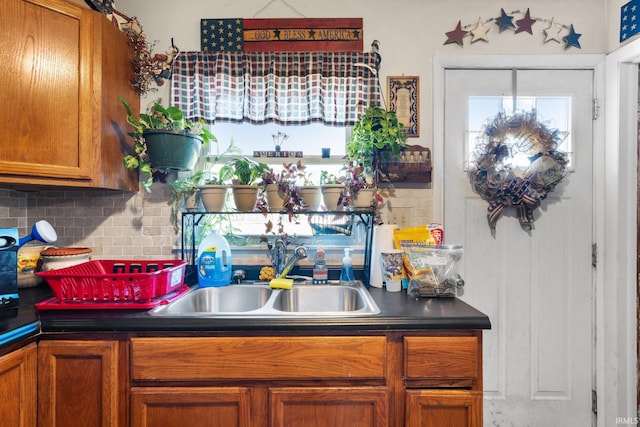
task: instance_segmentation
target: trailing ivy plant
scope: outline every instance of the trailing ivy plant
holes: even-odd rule
[[[372,104],[365,111],[355,126],[350,140],[346,146],[347,159],[355,165],[364,167],[366,173],[371,174],[375,183],[386,180],[381,168],[383,159],[391,159],[400,157],[401,153],[406,150],[407,137],[403,130],[404,125],[399,122],[396,112],[388,111],[381,107]]]

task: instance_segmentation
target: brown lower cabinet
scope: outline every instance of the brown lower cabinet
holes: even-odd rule
[[[38,343],[38,426],[61,427],[114,427],[126,425],[125,380],[120,371],[120,342],[112,340],[45,340]]]
[[[482,427],[482,350],[481,331],[364,331],[356,333],[271,334],[267,335],[233,334],[216,335],[125,333],[117,340],[49,340],[43,335],[38,352],[38,423],[43,426],[70,426],[197,427],[201,426],[302,427],[398,427],[403,426]]]
[[[0,357],[0,405],[0,426],[23,427],[36,427],[37,380],[36,375],[37,348],[34,342],[19,349]]]

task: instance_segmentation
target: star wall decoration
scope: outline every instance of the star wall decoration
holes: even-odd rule
[[[566,44],[565,49],[567,49],[572,46],[579,48],[581,48],[581,46],[578,40],[581,36],[581,34],[579,34],[575,33],[573,25],[571,25],[569,34],[567,36],[563,37],[563,40]]]
[[[489,42],[488,34],[490,27],[486,26],[492,23],[498,26],[499,31],[498,34],[507,33],[512,30],[514,34],[523,33],[528,33],[533,36],[534,34],[534,25],[539,22],[548,25],[541,30],[544,45],[553,40],[560,44],[564,43],[565,50],[573,47],[581,49],[581,45],[578,39],[583,35],[575,31],[573,24],[567,25],[555,22],[555,17],[548,19],[537,17],[532,17],[529,7],[523,12],[519,10],[515,10],[509,13],[501,7],[499,16],[485,19],[480,18],[475,22],[464,26],[460,19],[455,28],[445,33],[447,38],[443,45],[452,44],[456,44],[461,47],[464,47],[464,39],[468,37],[471,44],[480,41]]]
[[[481,18],[478,18],[477,24],[469,33],[471,36],[471,43],[474,43],[478,41],[483,41],[488,42],[487,34],[490,29],[484,25]]]
[[[528,8],[525,15],[525,18],[515,21],[518,26],[515,31],[516,34],[525,31],[532,35],[533,34],[532,29],[532,25],[537,21],[535,20],[530,18],[530,12]]]
[[[550,41],[554,41],[558,43],[561,43],[560,31],[561,32],[563,27],[555,23],[555,18],[552,18],[550,24],[549,22],[549,27],[543,30],[545,37],[544,44]]]
[[[456,28],[452,31],[445,33],[448,37],[446,42],[443,44],[450,44],[455,43],[462,47],[463,43],[463,38],[467,35],[468,31],[462,30],[461,25],[461,21],[458,21]]]
[[[627,41],[631,37],[637,35],[640,31],[640,0],[632,0],[621,7],[620,22],[620,35],[619,39],[620,43]]]
[[[504,10],[505,9],[501,9],[501,15],[500,17],[495,19],[495,23],[499,26],[499,32],[501,33],[506,30],[510,29],[514,29],[516,28],[512,21],[513,20],[513,16],[508,16]]]

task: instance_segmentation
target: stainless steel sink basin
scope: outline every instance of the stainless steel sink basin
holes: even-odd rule
[[[161,307],[166,315],[183,315],[186,313],[192,313],[196,314],[245,312],[257,310],[266,304],[273,291],[268,286],[248,285],[233,285],[235,286],[198,288],[191,291],[167,306]]]
[[[271,289],[264,281],[253,284],[232,285],[223,287],[195,288],[171,303],[151,310],[149,314],[153,316],[198,317],[347,317],[379,314],[380,310],[364,285],[359,282],[353,285],[327,284],[329,285],[295,284],[291,290]]]
[[[344,286],[323,286],[313,286],[295,287],[291,290],[287,292],[281,292],[274,301],[274,309],[286,312],[349,312],[361,310],[366,307],[366,302],[361,291],[356,288]]]

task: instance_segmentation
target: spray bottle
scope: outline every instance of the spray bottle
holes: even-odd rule
[[[342,266],[340,278],[340,283],[349,285],[354,284],[355,280],[351,257],[350,256],[350,248],[344,248],[345,255],[342,261]]]

